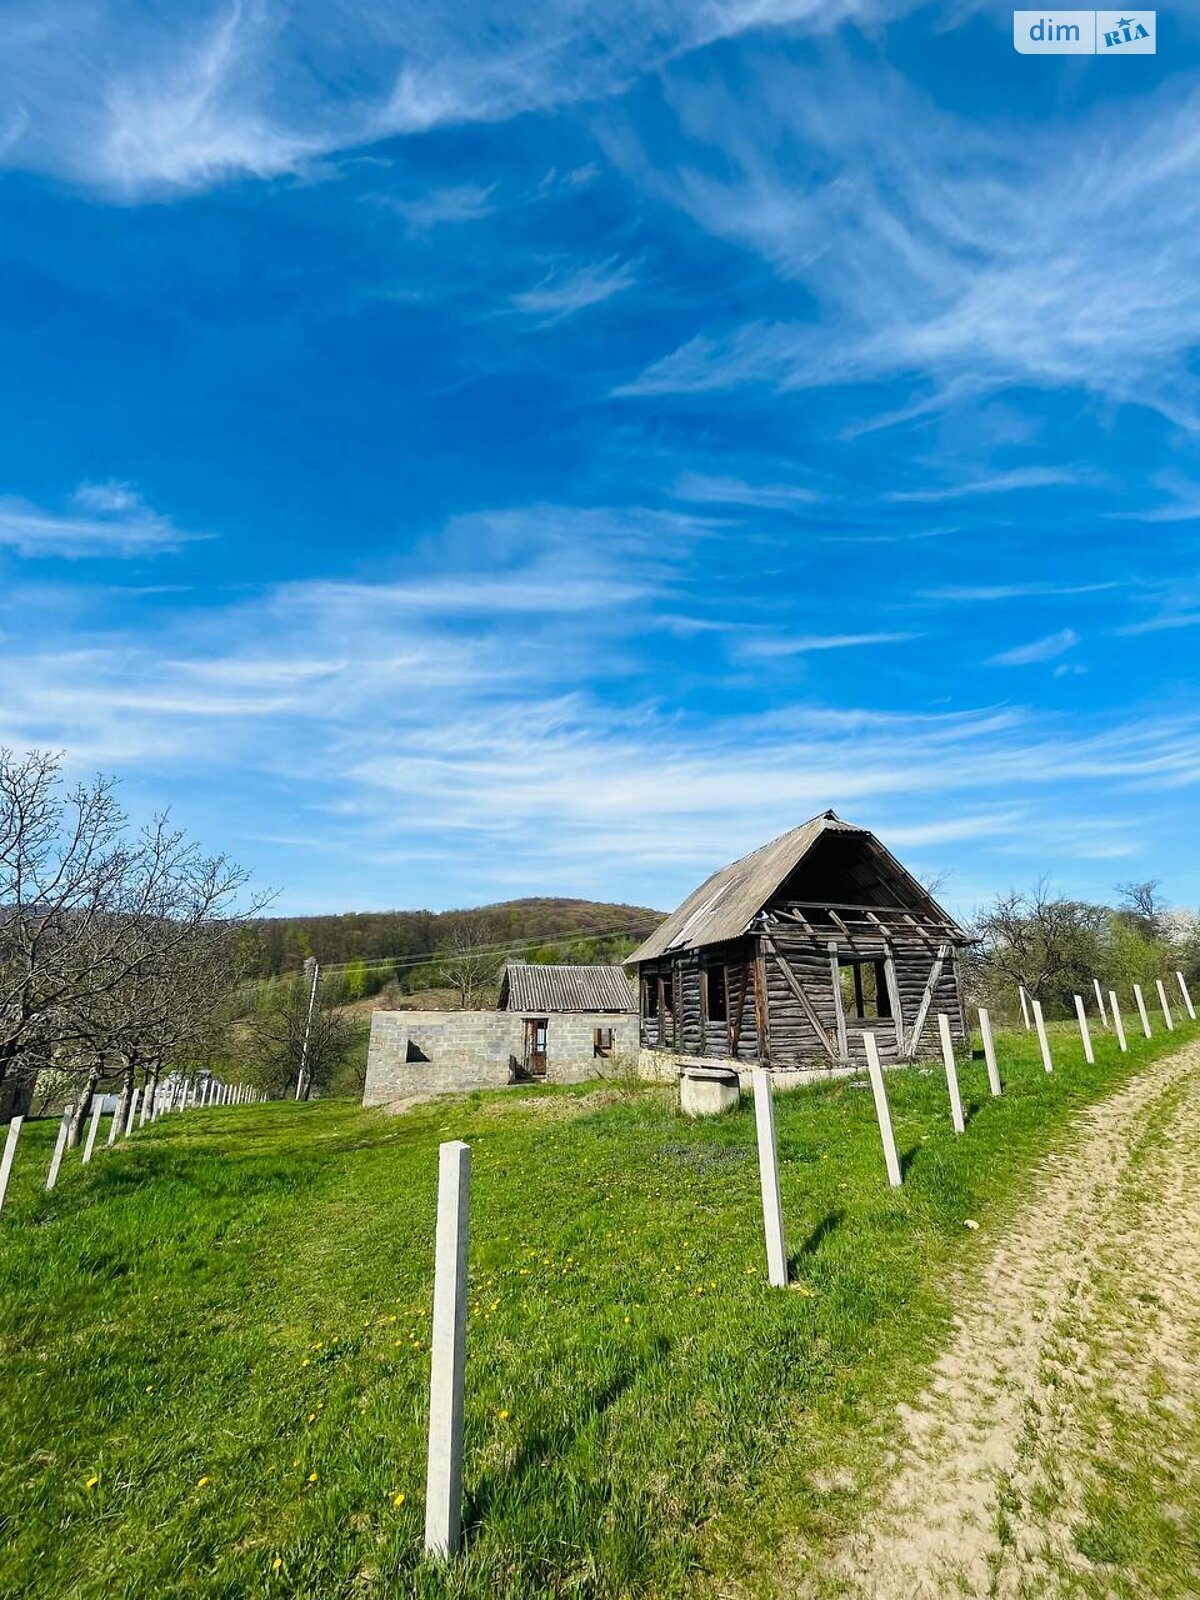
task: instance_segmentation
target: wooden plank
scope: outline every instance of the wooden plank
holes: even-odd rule
[[[887,946],[884,961],[885,982],[894,1024],[896,1049],[898,1057],[904,1055],[904,1035],[903,1010],[894,957],[890,946]]]
[[[768,1060],[770,1056],[770,1043],[768,1021],[769,1009],[767,1003],[767,980],[761,951],[755,953],[753,968],[757,1051],[760,1060]]]
[[[906,1054],[911,1058],[915,1055],[921,1034],[945,960],[950,952],[950,945],[942,944],[933,963],[924,989]]]
[[[743,961],[741,986],[736,1011],[729,1026],[730,1053],[733,1057],[737,1057],[740,1044],[743,1016],[749,983],[749,963]],[[727,1011],[728,1009],[728,988],[727,990]]]
[[[831,940],[828,944],[837,1035],[838,1058],[845,1062],[849,1057],[849,1048],[839,972],[838,946],[836,941]]]
[[[794,974],[768,936],[764,936],[764,940],[779,969],[826,1052],[833,1061],[837,1059],[836,1047],[829,1037],[819,1019],[808,996],[800,985]]]

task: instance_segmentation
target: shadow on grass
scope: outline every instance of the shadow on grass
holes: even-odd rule
[[[921,1145],[919,1142],[900,1154],[899,1158],[902,1180],[907,1181],[911,1170],[915,1163],[917,1158],[921,1151]]]
[[[789,1278],[794,1275],[800,1264],[805,1258],[815,1255],[824,1240],[842,1224],[846,1217],[845,1209],[835,1208],[826,1213],[815,1226],[801,1245],[788,1259],[788,1272]]]
[[[534,1434],[524,1440],[510,1467],[486,1475],[475,1490],[465,1496],[463,1520],[466,1540],[478,1532],[502,1494],[514,1491],[519,1494],[522,1486],[540,1472],[546,1460],[562,1456],[593,1419],[599,1417],[645,1374],[662,1363],[670,1353],[671,1341],[659,1335],[643,1359],[628,1364],[583,1401],[570,1421],[550,1432]]]

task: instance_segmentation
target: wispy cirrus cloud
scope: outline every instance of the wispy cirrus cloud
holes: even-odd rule
[[[1065,628],[1057,632],[1002,652],[990,658],[988,664],[994,666],[1019,666],[1039,664],[1054,660],[1070,651],[1079,643],[1079,636],[1072,628]]]
[[[136,488],[124,482],[84,483],[73,494],[70,507],[52,511],[18,497],[0,497],[0,543],[24,557],[60,557],[75,558],[100,555],[123,557],[168,552],[201,535],[190,534],[177,527],[170,518],[146,505]]]
[[[1050,487],[1073,486],[1090,480],[1091,474],[1066,469],[1030,466],[994,473],[984,477],[947,485],[933,485],[911,490],[886,492],[883,499],[896,503],[932,503],[974,497],[982,497]]]
[[[512,294],[510,303],[517,310],[535,317],[545,324],[551,325],[590,307],[601,304],[633,286],[637,281],[634,263],[610,260],[605,262],[576,265],[551,271],[534,287]]]
[[[689,471],[681,474],[670,491],[675,499],[692,502],[742,506],[780,511],[792,510],[819,502],[826,497],[823,492],[805,486],[774,482],[750,482],[739,478]]]
[[[451,11],[406,0],[352,0],[340,7],[273,7],[264,0],[229,0],[180,12],[146,7],[80,7],[67,0],[20,0],[7,14],[0,92],[11,108],[0,149],[8,163],[69,178],[131,200],[147,193],[194,191],[238,175],[265,178],[297,171],[328,155],[396,135],[419,134],[440,126],[493,122],[614,92],[685,51],[746,30],[790,25],[825,32],[849,19],[876,22],[912,9],[917,0],[669,0],[646,5],[620,0],[597,10],[554,0],[549,5],[471,0]]]
[[[658,155],[657,136],[615,118],[609,152],[635,182],[709,232],[764,259],[780,279],[773,315],[696,333],[614,388],[620,396],[700,395],[752,387],[784,392],[839,385],[904,384],[875,405],[886,421],[1019,384],[1083,391],[1144,404],[1189,427],[1200,425],[1187,356],[1200,339],[1200,157],[1194,132],[1200,98],[1174,84],[1122,109],[1121,159],[1110,183],[1098,177],[1112,168],[1112,123],[1105,110],[1025,130],[1018,140],[1002,129],[947,111],[879,63],[864,66],[833,50],[812,68],[760,58],[757,72],[735,92],[712,77],[670,73],[667,96],[691,155],[683,162]],[[786,315],[788,285],[795,288],[796,315]]]

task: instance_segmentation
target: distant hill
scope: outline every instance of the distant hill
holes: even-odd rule
[[[372,978],[417,976],[424,962],[432,963],[438,951],[464,938],[498,947],[532,961],[618,961],[663,920],[663,912],[643,907],[565,898],[530,897],[474,908],[437,913],[421,910],[256,919],[246,930],[246,956],[249,976],[267,978],[299,969],[310,954],[325,968],[360,962],[397,964],[390,972],[386,966],[372,973]]]

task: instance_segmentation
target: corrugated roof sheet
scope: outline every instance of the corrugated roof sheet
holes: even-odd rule
[[[525,1013],[546,1014],[556,1012],[631,1012],[637,1009],[633,985],[621,968],[612,966],[556,965],[512,963],[504,968],[499,1001],[500,1008]]]
[[[671,914],[628,959],[627,965],[654,959],[674,949],[696,948],[740,937],[757,914],[827,830],[872,836],[868,830],[842,821],[829,810],[714,873]],[[882,847],[878,848],[905,878],[910,876]],[[923,896],[936,906],[919,885],[915,885]]]

